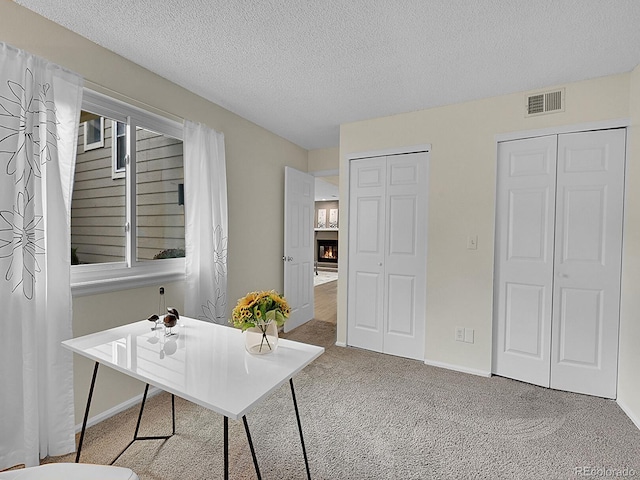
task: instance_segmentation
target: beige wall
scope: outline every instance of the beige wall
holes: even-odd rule
[[[346,269],[348,249],[348,154],[422,144],[431,144],[429,188],[426,337],[426,360],[462,369],[491,372],[494,223],[494,210],[496,179],[496,135],[506,133],[624,118],[629,116],[629,73],[561,86],[566,87],[566,108],[564,112],[528,118],[524,115],[525,95],[520,93],[342,125],[340,144],[340,269]],[[338,343],[346,342],[346,270],[341,270],[338,288]],[[475,344],[454,342],[454,330],[458,326],[475,329]],[[478,235],[478,250],[466,250],[467,235]]]
[[[228,265],[228,301],[231,307],[240,296],[251,290],[272,288],[283,290],[282,250],[283,236],[284,166],[288,165],[303,171],[307,171],[308,157],[307,151],[230,112],[59,26],[10,1],[0,0],[0,40],[45,58],[81,74],[92,88],[156,112],[167,112],[174,116],[204,123],[225,134],[229,213]],[[145,317],[149,308],[155,309],[156,287],[74,299],[74,335],[102,329],[112,324],[106,321],[122,323]],[[102,387],[103,401],[92,409],[92,415],[118,403],[129,394],[122,387],[127,381],[117,374],[105,374],[103,380],[116,376],[112,383],[105,381]],[[89,379],[84,368],[76,367],[76,395],[85,399]],[[184,286],[179,284],[174,286],[182,299]]]
[[[335,170],[339,169],[339,147],[333,147],[331,148],[327,148],[311,150],[308,153],[308,172],[314,172]]]
[[[630,74],[630,115],[631,121],[626,182],[626,196],[623,259],[620,338],[618,401],[640,429],[640,376],[638,372],[640,365],[640,303],[640,65]]]

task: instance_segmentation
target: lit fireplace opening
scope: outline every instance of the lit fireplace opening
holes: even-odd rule
[[[338,263],[338,240],[317,240],[318,244],[318,254],[317,258],[318,262],[323,262]]]

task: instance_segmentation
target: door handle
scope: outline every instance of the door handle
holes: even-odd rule
[[[282,260],[286,262],[286,261],[290,261],[289,262],[293,261],[293,257],[288,256],[284,256],[283,255]]]
[[[384,264],[382,262],[378,262],[378,266],[382,266]]]
[[[563,279],[569,278],[569,275],[565,273],[560,273],[559,276],[561,278],[565,278]]]

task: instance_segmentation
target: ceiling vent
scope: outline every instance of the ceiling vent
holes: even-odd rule
[[[526,116],[531,116],[564,111],[564,95],[565,97],[564,89],[560,89],[558,90],[533,94],[526,97],[526,110],[527,108]]]

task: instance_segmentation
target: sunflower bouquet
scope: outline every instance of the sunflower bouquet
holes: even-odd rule
[[[272,321],[276,323],[278,327],[282,326],[288,317],[290,312],[290,308],[284,297],[273,290],[269,291],[252,292],[239,299],[235,308],[233,309],[231,322],[234,327],[242,329],[244,331],[250,327],[263,326]]]

